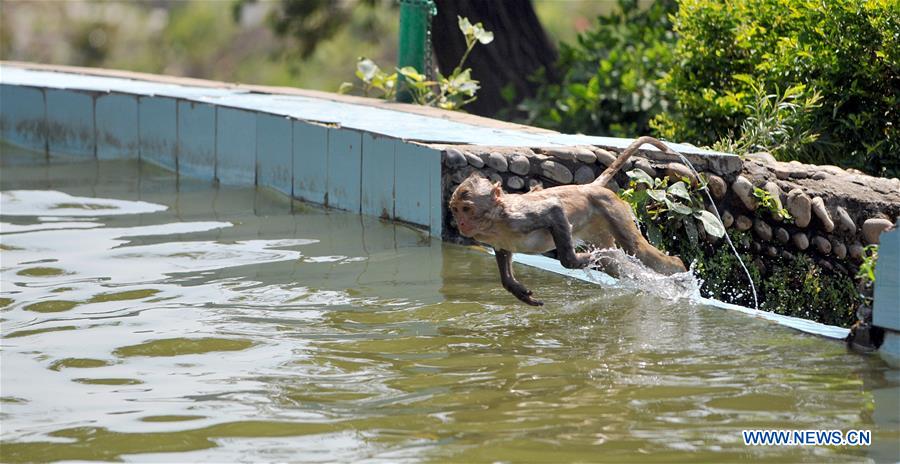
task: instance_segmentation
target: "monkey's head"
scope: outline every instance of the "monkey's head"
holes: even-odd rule
[[[500,183],[493,184],[480,173],[476,172],[471,175],[457,187],[451,196],[449,207],[457,223],[458,229],[463,236],[472,237],[489,230],[493,224],[500,201],[503,194]]]

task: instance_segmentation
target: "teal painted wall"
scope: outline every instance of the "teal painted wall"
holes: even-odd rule
[[[394,137],[307,121],[247,108],[234,108],[184,98],[3,84],[0,88],[0,137],[10,143],[52,155],[88,159],[140,159],[176,172],[180,175],[236,186],[256,185],[270,188],[303,201],[365,215],[401,221],[428,231],[432,236],[441,237],[441,155],[439,151]]]

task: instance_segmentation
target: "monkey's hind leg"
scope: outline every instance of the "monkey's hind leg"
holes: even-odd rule
[[[670,275],[686,271],[685,267],[679,258],[674,256],[669,256],[657,249],[644,238],[633,219],[630,207],[623,201],[604,194],[593,198],[598,208],[603,211],[605,226],[615,243],[627,253],[634,256],[644,264],[656,272],[666,275]]]
[[[679,257],[667,255],[650,244],[642,235],[636,225],[629,220],[626,227],[618,228],[613,228],[613,233],[617,244],[628,253],[634,256],[644,264],[660,274],[669,275],[686,272],[686,269]]]

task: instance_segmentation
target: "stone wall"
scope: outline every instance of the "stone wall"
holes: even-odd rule
[[[900,214],[900,180],[873,177],[854,170],[845,171],[835,166],[823,166],[807,165],[796,162],[779,162],[767,154],[749,155],[740,174],[730,186],[730,203],[736,224],[739,217],[753,217],[758,205],[747,191],[748,186],[760,187],[770,192],[791,214],[793,221],[779,221],[765,214],[755,214],[752,229],[759,244],[764,247],[774,246],[790,252],[803,252],[815,256],[822,265],[852,270],[862,257],[863,245],[878,244],[880,233],[893,225]]]
[[[809,259],[800,263],[817,276],[843,282],[854,282],[864,255],[864,246],[878,243],[879,234],[890,227],[900,217],[900,180],[871,177],[855,170],[843,170],[834,166],[817,166],[791,162],[778,162],[770,154],[760,153],[741,158],[727,155],[688,155],[691,162],[706,180],[730,236],[741,238],[738,245],[762,282],[768,277],[781,277],[782,268],[801,256]],[[524,193],[536,186],[549,187],[558,185],[590,183],[615,160],[621,149],[596,146],[575,146],[549,149],[448,145],[432,146],[442,151],[443,172],[442,179],[444,202],[458,185],[475,170],[500,183],[507,192]],[[628,162],[608,186],[615,191],[628,185],[627,171],[638,168],[655,178],[669,177],[673,181],[684,178],[697,182],[694,175],[679,159],[654,150],[641,151]],[[793,218],[786,220],[760,206],[754,192],[756,188],[766,190],[780,207],[784,207]],[[804,313],[794,314],[825,322],[848,321],[856,307],[814,309],[814,311],[840,311],[833,319]],[[456,225],[444,206],[444,239],[457,242],[467,242],[456,231]],[[705,235],[704,253],[691,258],[708,259],[725,245],[713,237]],[[841,306],[855,305],[865,300],[846,294],[837,298]],[[730,276],[705,275],[704,279],[735,278]]]

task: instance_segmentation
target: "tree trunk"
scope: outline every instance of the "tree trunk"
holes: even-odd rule
[[[469,56],[464,66],[472,68],[472,77],[480,82],[476,100],[464,108],[468,112],[484,116],[494,116],[501,110],[517,104],[525,97],[533,96],[537,86],[527,78],[544,67],[549,80],[555,81],[554,65],[558,57],[556,49],[547,36],[536,15],[530,0],[436,0],[438,13],[432,20],[432,41],[437,65],[443,74],[448,75],[459,62],[466,48],[465,39],[459,30],[457,16],[466,17],[474,24],[480,22],[484,24],[485,29],[494,33],[494,41],[486,45],[477,44]],[[503,98],[502,91],[509,84],[515,91],[511,105]]]

